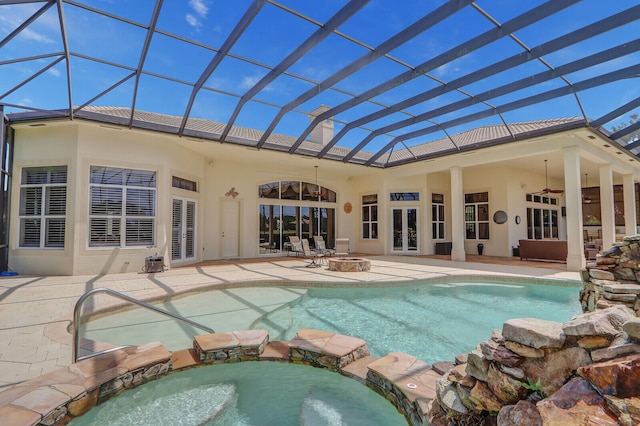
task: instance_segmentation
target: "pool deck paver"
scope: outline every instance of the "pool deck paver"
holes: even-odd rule
[[[314,283],[340,282],[347,283],[386,283],[416,281],[428,278],[465,276],[505,275],[515,280],[533,278],[570,281],[574,283],[581,283],[580,273],[566,271],[564,265],[558,265],[558,270],[549,267],[523,266],[522,262],[499,264],[469,262],[456,262],[429,257],[367,256],[371,261],[371,271],[357,273],[329,271],[325,268],[306,268],[306,260],[293,258],[262,259],[258,262],[215,263],[178,268],[155,274],[132,273],[88,276],[18,276],[0,278],[0,390],[71,364],[72,338],[66,331],[72,320],[74,305],[81,295],[92,289],[106,287],[139,299],[161,298],[188,291],[209,288],[222,288],[248,282],[256,283],[275,282],[284,285],[297,282]],[[97,309],[113,304],[114,300],[103,295],[98,295],[85,303],[85,310]],[[261,309],[259,303],[247,309]]]

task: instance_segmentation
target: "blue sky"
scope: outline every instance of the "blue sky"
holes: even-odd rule
[[[252,2],[245,0],[164,0],[140,80],[135,108],[178,116],[184,114],[193,86]],[[242,95],[322,25],[349,2],[342,0],[305,1],[289,0],[265,4],[210,77],[196,98],[190,116],[227,122]],[[264,130],[270,124],[281,107],[353,62],[447,1],[399,2],[395,0],[371,0],[337,30],[342,34],[331,34],[264,89],[242,108],[234,124]],[[146,0],[79,0],[80,4],[123,18],[118,20],[63,2],[65,20],[69,42],[73,105],[82,105],[131,74],[138,63],[156,1]],[[306,113],[323,104],[334,107],[495,27],[491,21],[469,5],[370,64],[294,108],[279,121],[275,132],[297,136],[309,125]],[[68,108],[67,63],[64,59],[27,84],[2,96],[57,59],[64,49],[57,10],[55,5],[0,49],[0,103],[46,109]],[[471,74],[501,60],[525,51],[513,38],[505,37],[429,71],[428,76],[420,76],[336,116],[336,132],[347,122],[375,112],[413,96]],[[347,133],[338,145],[355,147],[371,130],[469,98],[501,86],[549,70],[542,62],[534,60],[408,107],[385,118],[377,119]],[[640,55],[636,52],[566,75],[566,82],[557,77],[459,110],[428,118],[429,121],[398,129],[374,139],[365,150],[374,151],[399,135],[561,87],[640,63]],[[613,1],[585,0],[514,33],[527,48],[534,48],[638,3],[634,0]],[[639,25],[637,21],[543,56],[545,61],[556,68],[637,38]],[[637,76],[581,92],[577,96],[588,117],[594,119],[640,96]],[[582,115],[580,105],[573,94],[503,113],[507,123]],[[543,3],[537,0],[478,0],[476,4],[501,24]],[[0,0],[0,40],[6,37],[45,3],[3,5]],[[135,79],[130,79],[91,104],[131,107]],[[451,134],[478,126],[502,123],[497,115],[447,130]],[[444,136],[441,132],[406,141],[409,146]],[[635,108],[607,125],[617,124],[639,110]],[[52,55],[24,61],[19,58]],[[22,109],[7,107],[4,112],[14,112]],[[286,7],[307,17],[293,15]]]

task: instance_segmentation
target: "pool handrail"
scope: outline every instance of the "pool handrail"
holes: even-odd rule
[[[75,363],[82,359],[93,357],[105,353],[111,352],[115,350],[122,349],[131,346],[122,346],[101,351],[99,351],[83,357],[78,357],[79,339],[79,333],[81,321],[80,316],[82,305],[88,298],[98,293],[105,293],[114,297],[119,298],[128,302],[151,310],[174,319],[182,321],[210,333],[216,333],[211,328],[174,313],[170,312],[124,294],[108,288],[98,288],[88,291],[81,296],[75,304],[72,327],[73,333],[73,362]]]

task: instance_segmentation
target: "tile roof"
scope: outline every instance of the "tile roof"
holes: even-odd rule
[[[484,126],[409,147],[400,142],[401,149],[393,149],[376,159],[371,165],[377,167],[386,167],[408,163],[423,159],[448,155],[465,150],[505,143],[546,134],[565,129],[586,126],[582,117],[570,117],[517,123]],[[135,110],[131,127],[163,132],[169,134],[178,134],[183,117]],[[75,112],[76,119],[84,119],[118,125],[128,126],[130,118],[130,109],[125,107],[103,106],[88,106]],[[214,140],[219,140],[226,123],[196,118],[188,118],[183,136]],[[261,130],[237,126],[233,126],[227,138],[228,143],[255,147],[263,134]],[[297,138],[281,134],[271,133],[262,148],[276,151],[287,152],[295,142]],[[25,113],[9,114],[10,123],[36,119],[59,118],[58,115],[47,112],[43,114]],[[319,143],[305,140],[295,152],[300,155],[317,156],[324,146]],[[335,145],[329,150],[325,158],[341,161],[351,152],[350,148]],[[357,164],[366,164],[373,156],[371,152],[359,151],[349,162]]]

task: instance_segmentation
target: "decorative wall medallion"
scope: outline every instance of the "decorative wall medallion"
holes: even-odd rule
[[[494,222],[498,224],[502,224],[506,222],[508,218],[507,214],[505,211],[499,210],[494,213],[493,218]]]
[[[239,194],[235,189],[235,187],[232,187],[225,195],[226,197],[230,196],[235,199]]]
[[[348,214],[351,213],[352,209],[352,204],[350,202],[346,202],[344,205],[343,210],[344,208],[344,212]]]

